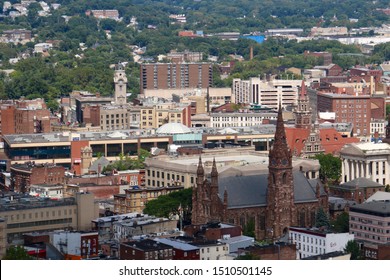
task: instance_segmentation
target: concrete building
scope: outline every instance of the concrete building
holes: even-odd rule
[[[297,259],[301,259],[306,258],[312,256],[320,255],[340,251],[344,251],[346,245],[350,240],[354,240],[354,235],[349,233],[335,233],[323,231],[316,229],[308,229],[304,228],[290,227],[289,230],[289,238],[293,244],[296,244],[297,248]]]
[[[84,193],[78,193],[74,197],[56,200],[26,196],[22,197],[17,195],[9,195],[4,197],[0,202],[0,218],[4,219],[6,224],[5,232],[7,236],[7,244],[20,244],[23,233],[67,229],[71,229],[84,231],[91,229],[91,221],[98,216],[98,206],[95,202],[92,194]]]
[[[298,97],[298,90],[301,85],[302,81],[298,80],[277,80],[265,81],[259,78],[254,78],[254,77],[247,80],[233,79],[232,90],[232,101],[236,103],[248,104],[253,103],[263,105],[276,110],[281,102],[282,107],[291,106],[296,104]]]
[[[240,133],[236,134],[226,133],[221,135],[217,129],[200,127],[183,130],[183,124],[174,123],[162,125],[159,130],[151,129],[142,130],[138,129],[128,130],[123,130],[115,132],[92,132],[86,131],[77,133],[70,132],[39,134],[7,135],[3,136],[4,148],[4,153],[0,155],[1,163],[7,166],[17,163],[23,164],[26,161],[35,161],[36,164],[43,164],[49,162],[67,167],[72,171],[77,170],[79,175],[81,171],[81,149],[87,146],[92,149],[92,157],[94,161],[99,156],[105,156],[109,161],[118,159],[120,153],[132,156],[137,154],[140,148],[150,150],[153,146],[168,152],[170,144],[174,144],[180,146],[192,146],[203,147],[207,146],[216,147],[218,143],[233,143],[241,145],[245,145],[249,144],[257,150],[268,150],[274,136],[275,129],[275,125],[266,125],[236,129]]]
[[[390,201],[372,201],[357,205],[351,206],[349,211],[350,221],[349,223],[350,227],[350,233],[354,235],[356,240],[366,243],[383,244],[388,244],[390,241]]]
[[[210,127],[220,128],[233,127],[246,127],[259,126],[265,123],[274,122],[277,118],[277,112],[235,112],[233,113],[210,113]]]
[[[171,52],[167,54],[167,59],[174,63],[193,62],[199,62],[203,60],[203,53],[199,52],[192,52],[188,50],[186,50],[182,52],[177,52],[176,50],[172,50]]]
[[[388,175],[390,171],[390,145],[386,143],[354,143],[346,146],[340,151],[340,157],[342,161],[342,175],[341,182],[343,183],[348,182],[361,177],[369,179],[382,185],[390,184],[390,178]]]
[[[208,63],[183,63],[179,64],[169,63],[153,63],[147,64],[141,64],[140,77],[140,93],[143,94],[145,90],[150,89],[198,88],[208,88],[212,83],[212,65]]]
[[[196,182],[196,175],[199,159],[199,155],[185,156],[180,156],[173,158],[167,155],[163,155],[152,158],[147,158],[145,162],[146,166],[146,170],[145,175],[146,185],[156,187],[169,186],[179,184],[185,188],[189,188],[195,186]],[[207,174],[211,172],[213,160],[215,159],[221,177],[230,176],[237,176],[252,175],[257,172],[266,172],[268,168],[268,156],[261,152],[257,152],[252,149],[241,148],[235,149],[222,149],[218,151],[211,150],[202,154],[204,169]],[[294,158],[292,164],[295,171],[305,172],[308,178],[314,179],[319,177],[319,164],[317,160],[303,159]]]

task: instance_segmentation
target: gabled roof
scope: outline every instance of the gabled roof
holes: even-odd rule
[[[103,168],[110,164],[110,162],[107,158],[103,157],[101,157],[99,158],[93,162],[89,169],[89,171],[92,171],[97,173],[99,170],[99,164],[102,172]]]
[[[380,184],[369,179],[362,177],[361,178],[357,178],[348,182],[339,185],[340,188],[348,189],[363,188],[382,187],[384,186]]]
[[[345,155],[359,156],[363,156],[374,155],[378,153],[383,154],[390,154],[390,145],[386,143],[375,143],[368,142],[364,143],[354,143],[343,148],[341,152]]]
[[[351,137],[347,138],[342,136],[335,128],[319,128],[321,143],[324,149],[326,154],[335,154],[339,153],[342,148],[347,144],[360,142],[359,138]],[[290,127],[285,127],[286,133],[287,142],[290,148],[293,152],[295,151],[298,156],[302,153],[305,146],[305,143],[310,134],[310,130],[309,129]]]
[[[224,191],[226,190],[228,194],[228,208],[241,208],[250,207],[267,206],[268,174],[257,174],[257,175],[226,177],[224,177],[219,179],[219,194],[221,201],[224,196]],[[304,173],[298,171],[293,173],[294,195],[294,201],[297,203],[317,201],[315,187],[313,189],[312,185],[309,181],[303,174]]]

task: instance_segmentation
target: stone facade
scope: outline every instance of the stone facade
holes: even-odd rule
[[[254,224],[256,239],[264,239],[275,240],[285,235],[289,226],[296,225],[307,227],[313,226],[315,222],[315,216],[320,206],[327,210],[327,194],[317,182],[315,186],[309,184],[309,180],[298,172],[293,172],[292,165],[292,156],[287,144],[281,108],[278,113],[278,118],[274,144],[269,153],[269,162],[268,175],[264,174],[248,176],[224,178],[224,191],[220,186],[215,160],[210,176],[206,178],[200,157],[198,165],[196,187],[193,192],[192,224],[203,224],[218,221],[239,225],[243,227],[249,224]],[[254,198],[258,198],[257,202]]]

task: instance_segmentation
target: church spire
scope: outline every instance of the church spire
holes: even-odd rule
[[[269,152],[269,167],[278,167],[282,164],[283,168],[291,165],[291,153],[287,143],[285,130],[281,107],[279,104],[279,109],[278,114],[276,128],[273,145]]]
[[[304,80],[302,80],[300,91],[300,95],[299,98],[303,100],[303,98],[304,100],[307,94],[306,87],[306,86],[304,82]]]
[[[204,175],[204,171],[202,163],[201,155],[200,154],[199,159],[198,165],[197,172],[198,177],[199,175],[202,176]]]

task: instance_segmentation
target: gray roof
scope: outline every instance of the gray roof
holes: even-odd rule
[[[368,214],[378,216],[390,217],[390,201],[371,201],[373,202],[368,202],[350,207],[350,212],[355,212]]]
[[[223,200],[225,188],[228,194],[228,208],[241,208],[248,207],[267,206],[267,200],[268,174],[256,174],[258,175],[224,177],[219,179],[219,196]],[[307,202],[312,201],[317,201],[315,187],[313,189],[312,185],[302,172],[296,171],[298,172],[293,172],[294,194],[294,199],[295,203]]]
[[[378,187],[383,187],[383,185],[369,179],[362,177],[361,177],[339,185],[339,188],[346,189],[367,188]]]
[[[174,247],[176,249],[182,250],[183,251],[187,251],[198,250],[199,248],[193,245],[179,241],[177,241],[165,238],[155,238],[154,241],[156,241],[160,243]]]
[[[101,169],[102,171],[103,169],[103,168],[110,164],[110,161],[104,157],[101,157],[99,158],[93,162],[89,169],[91,171],[98,172],[99,165],[100,163]]]

